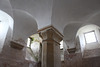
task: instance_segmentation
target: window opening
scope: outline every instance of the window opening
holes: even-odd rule
[[[84,33],[86,43],[88,44],[89,43],[97,42],[96,35],[95,36],[95,31],[89,31],[91,32]]]

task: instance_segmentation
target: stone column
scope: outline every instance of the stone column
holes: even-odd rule
[[[40,32],[43,39],[42,46],[42,63],[41,61],[42,65],[41,67],[61,67],[61,63],[60,50],[60,41],[61,41],[63,36],[53,27],[51,26],[49,27],[48,27],[39,31]]]

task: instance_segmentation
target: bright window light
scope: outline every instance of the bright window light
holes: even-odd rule
[[[27,40],[27,47],[31,46],[30,45],[30,41],[31,41],[29,37]]]
[[[93,31],[91,32],[85,33],[84,36],[85,34],[86,43],[92,43],[98,41],[96,39],[95,32]]]
[[[63,49],[63,40],[60,42],[61,46],[60,44],[60,49]]]

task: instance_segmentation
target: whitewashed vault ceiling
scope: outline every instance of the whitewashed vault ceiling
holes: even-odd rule
[[[99,26],[100,26],[100,0],[0,0],[0,6],[1,10],[5,11],[6,12],[12,16],[13,18],[12,14],[13,12],[11,11],[16,10],[23,11],[25,13],[31,16],[34,20],[35,21],[36,21],[38,28],[39,29],[40,29],[47,26],[51,25],[55,27],[57,30],[63,34],[65,39],[68,40],[72,39],[74,38],[76,34],[78,29],[82,26],[88,24],[95,24]],[[21,21],[21,19],[18,20]],[[5,4],[7,5],[4,5]],[[21,13],[20,14],[21,16]]]

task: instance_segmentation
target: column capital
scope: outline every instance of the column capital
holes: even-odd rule
[[[43,28],[39,30],[38,31],[38,32],[43,39],[43,41],[54,41],[58,43],[63,39],[63,35],[55,28],[53,26],[49,26],[44,28]]]

